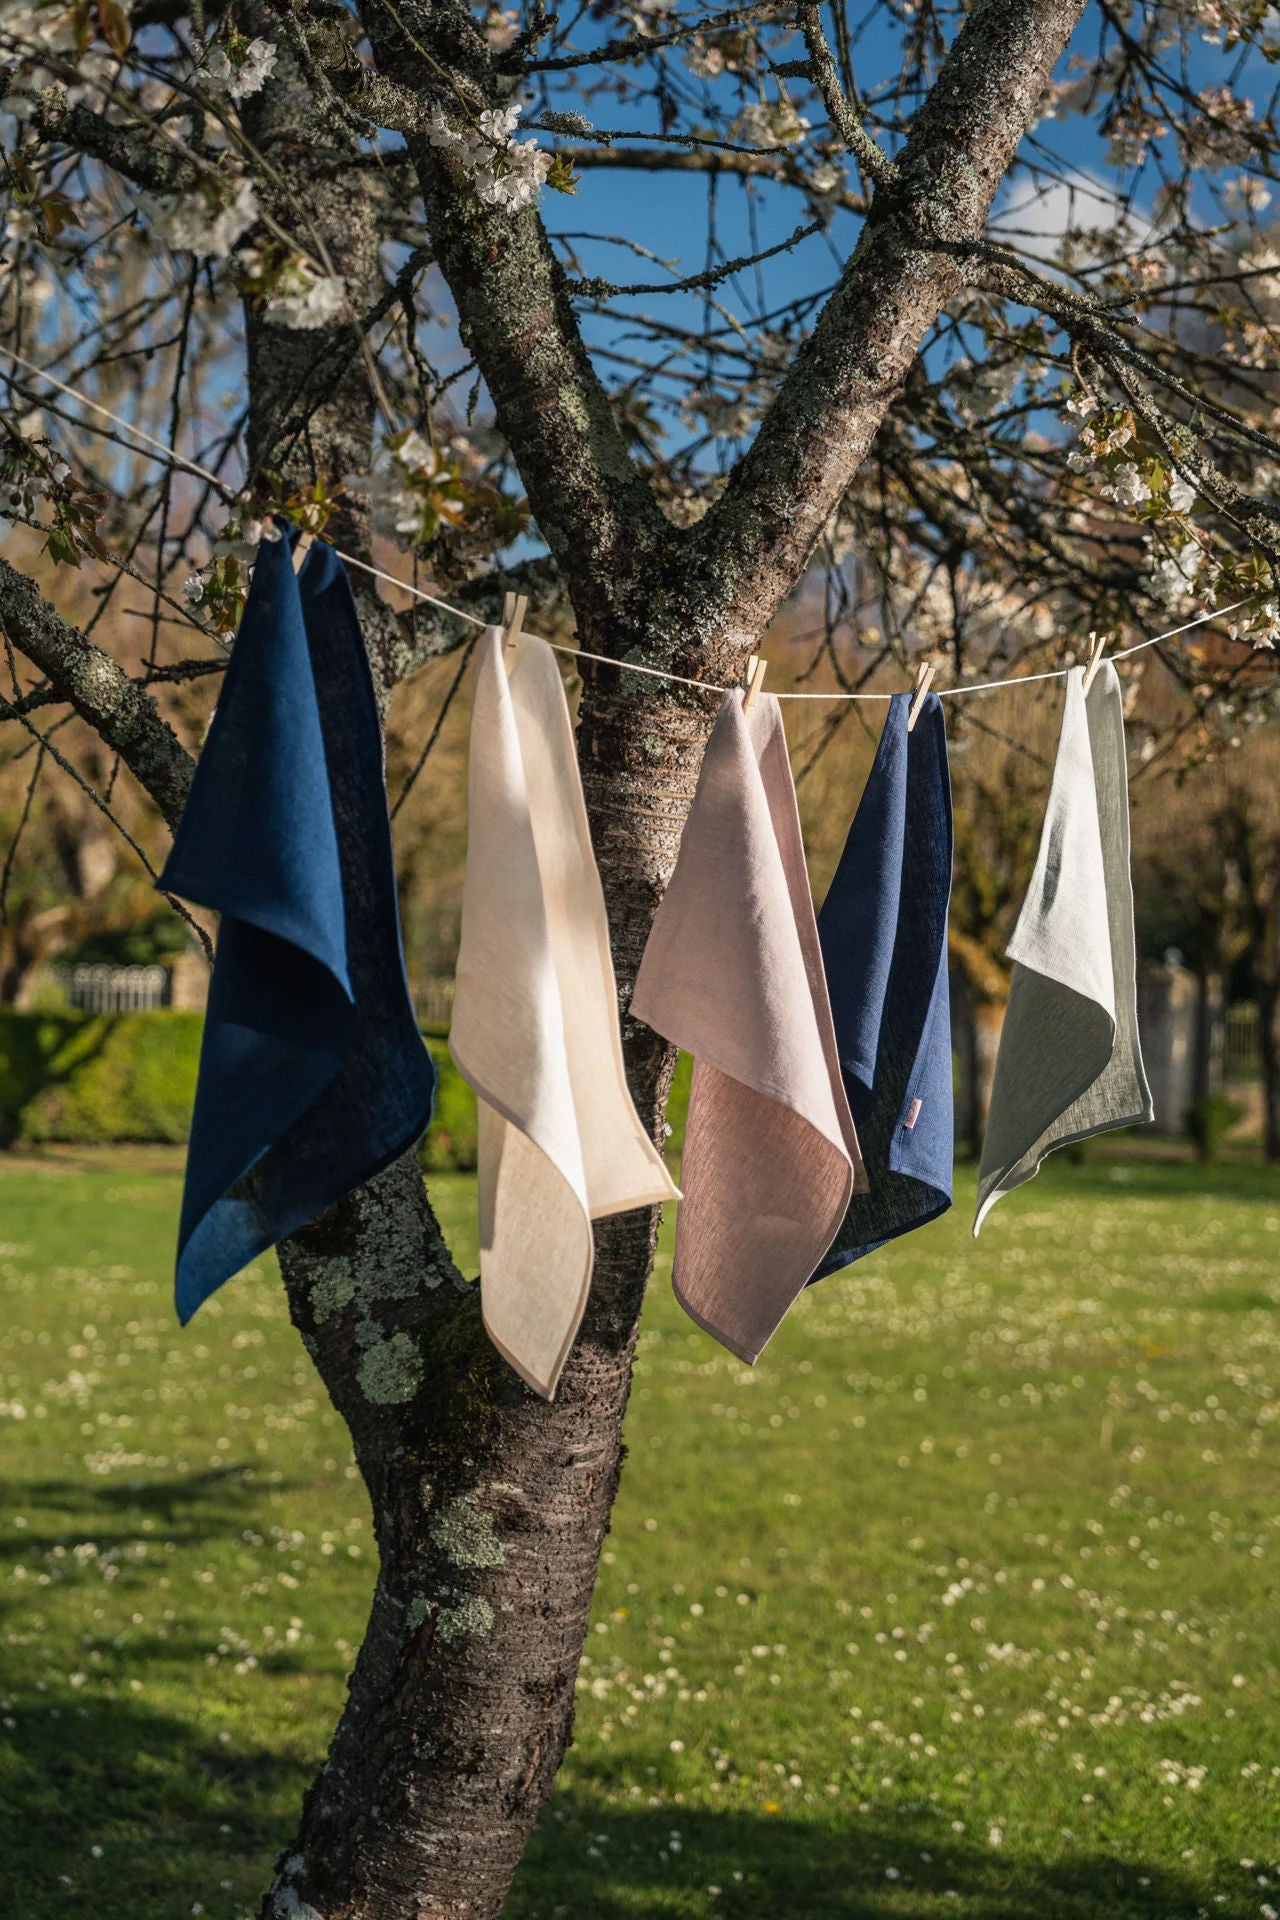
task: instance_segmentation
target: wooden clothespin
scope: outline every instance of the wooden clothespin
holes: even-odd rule
[[[748,681],[743,704],[743,712],[749,712],[762,688],[767,671],[767,661],[759,655],[752,655],[748,663]]]
[[[519,639],[528,602],[526,596],[508,592],[505,597],[503,615],[504,635],[503,642],[505,648],[514,649]]]
[[[300,574],[310,549],[316,537],[312,531],[304,530],[295,545],[292,558],[295,575]]]
[[[1100,635],[1095,631],[1091,631],[1089,638],[1089,649],[1082,682],[1082,690],[1087,694],[1097,670],[1103,659],[1106,645],[1106,635]]]
[[[913,730],[932,682],[936,674],[936,669],[932,664],[922,663],[917,670],[913,691],[913,696],[908,716],[907,725],[908,732]]]

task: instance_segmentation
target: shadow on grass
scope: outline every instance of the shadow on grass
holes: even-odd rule
[[[1069,1847],[1051,1863],[1028,1858],[1011,1849],[967,1843],[944,1821],[915,1810],[876,1809],[865,1815],[835,1800],[806,1818],[666,1806],[660,1810],[619,1810],[568,1790],[555,1797],[522,1865],[503,1920],[662,1920],[676,1915],[723,1920],[944,1920],[948,1914],[983,1920],[1193,1920],[1209,1911],[1225,1920],[1256,1920],[1260,1895],[1239,1868],[1215,1874],[1213,1886],[1118,1848],[1112,1853]]]
[[[88,1911],[106,1920],[159,1920],[203,1910],[213,1920],[242,1913],[267,1883],[273,1858],[293,1830],[302,1793],[319,1762],[319,1754],[243,1743],[221,1745],[215,1734],[120,1699],[80,1705],[73,1697],[36,1706],[16,1704],[0,1731],[0,1868],[5,1889],[0,1909],[24,1920]]]
[[[69,1517],[68,1529],[11,1529],[0,1535],[0,1558],[26,1558],[93,1538],[100,1548],[118,1548],[137,1542],[154,1546],[160,1536],[179,1545],[193,1545],[241,1531],[250,1525],[264,1498],[264,1484],[251,1468],[233,1465],[160,1479],[96,1483],[93,1478],[3,1482],[4,1505],[21,1512],[26,1509],[51,1518],[63,1513]],[[103,1528],[103,1524],[135,1515],[153,1522],[150,1528]],[[270,1493],[288,1492],[302,1483],[272,1478]]]
[[[1217,1875],[1213,1886],[1135,1857],[1078,1848],[1049,1863],[968,1842],[919,1809],[858,1811],[833,1801],[804,1817],[678,1807],[622,1809],[574,1786],[556,1794],[518,1876],[504,1920],[766,1920],[1036,1920],[1193,1920],[1207,1910],[1224,1920],[1257,1920],[1258,1892],[1237,1869]],[[0,1728],[0,1850],[7,1912],[33,1920],[84,1910],[108,1920],[168,1920],[201,1907],[211,1920],[229,1920],[255,1905],[273,1858],[292,1832],[301,1794],[320,1756],[281,1745],[223,1744],[196,1726],[128,1703],[65,1700],[16,1709],[13,1728]]]

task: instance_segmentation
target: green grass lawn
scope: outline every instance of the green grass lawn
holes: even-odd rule
[[[978,1248],[967,1237],[971,1184],[952,1217],[808,1294],[755,1371],[745,1368],[682,1318],[661,1273],[648,1307],[628,1434],[630,1453],[581,1681],[578,1738],[509,1904],[515,1920],[628,1920],[640,1916],[1033,1920],[1280,1915],[1280,1178],[1260,1168],[1098,1161],[1054,1168],[995,1211]],[[110,1166],[0,1162],[0,1422],[5,1480],[0,1535],[0,1911],[28,1920],[89,1913],[97,1920],[230,1920],[251,1910],[337,1713],[374,1573],[367,1513],[340,1427],[288,1322],[268,1263],[233,1282],[181,1333],[168,1303],[178,1175],[140,1158]],[[473,1258],[472,1184],[456,1175],[434,1185],[464,1261]]]

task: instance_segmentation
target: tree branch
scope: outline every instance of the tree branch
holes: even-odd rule
[[[499,429],[515,454],[540,531],[575,592],[578,615],[597,631],[609,625],[620,596],[652,582],[656,555],[673,549],[676,538],[633,459],[583,342],[564,275],[536,211],[487,207],[452,154],[432,145],[424,133],[406,134],[424,194],[433,249],[456,303],[463,342],[484,373]],[[381,73],[456,114],[459,92],[478,95],[497,107],[503,98],[488,50],[461,0],[424,0],[395,8],[370,0],[363,13]]]
[[[821,25],[820,7],[815,0],[803,0],[797,11],[797,20],[809,54],[812,77],[822,97],[831,124],[855,159],[867,180],[881,187],[891,186],[898,179],[898,167],[867,132],[856,103],[847,99],[840,85],[833,57]]]
[[[1274,565],[1280,562],[1280,512],[1271,503],[1253,498],[1198,447],[1174,442],[1186,428],[1133,383],[1136,375],[1176,396],[1190,409],[1214,417],[1270,460],[1280,459],[1280,443],[1239,418],[1230,408],[1195,390],[1128,339],[1116,324],[1114,312],[1049,280],[1010,258],[991,258],[984,247],[982,268],[968,276],[970,282],[1039,310],[1058,322],[1073,340],[1090,349],[1107,366],[1134,409],[1159,438],[1172,461],[1227,513],[1247,539],[1268,555]]]
[[[1074,340],[1118,357],[1135,371],[1143,373],[1206,416],[1212,417],[1271,459],[1280,459],[1280,444],[1209,393],[1195,389],[1124,335],[1114,303],[1098,301],[1064,287],[1001,251],[986,245],[974,250],[976,264],[966,272],[967,283],[1034,309],[1057,321]]]
[[[131,680],[114,660],[67,622],[42,597],[33,583],[0,557],[0,625],[18,651],[32,662],[111,749],[117,752],[153,800],[170,828],[177,827],[195,765],[145,690]]]
[[[691,534],[703,603],[712,605],[736,645],[749,645],[800,575],[938,313],[964,284],[956,249],[979,239],[999,184],[1047,82],[1083,11],[1086,0],[981,0],[969,12],[935,84],[915,117],[892,185],[879,189],[854,254],[725,491]]]
[[[744,179],[763,179],[805,191],[806,181],[794,158],[787,150],[754,152],[596,144],[558,145],[556,152],[578,172],[601,169],[658,173],[683,172],[713,176],[726,175]],[[870,201],[859,185],[847,185],[834,191],[811,195],[812,205],[864,216]]]
[[[687,278],[654,283],[618,285],[600,277],[579,278],[568,282],[569,293],[576,298],[607,299],[625,297],[674,294],[697,290],[711,290],[734,276],[767,260],[789,251],[822,229],[822,221],[812,221],[797,227],[785,240],[758,252],[731,259]]]
[[[111,121],[83,104],[69,104],[65,90],[49,86],[33,96],[30,125],[44,139],[100,161],[123,176],[153,192],[176,195],[193,191],[212,168],[203,171],[172,142],[152,134],[141,123],[129,124]]]

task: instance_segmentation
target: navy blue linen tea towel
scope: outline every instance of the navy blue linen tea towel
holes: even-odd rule
[[[377,706],[348,579],[332,549],[316,541],[297,577],[289,537],[261,546],[225,681],[159,887],[222,915],[202,1043],[179,1232],[175,1304],[184,1325],[212,1292],[251,1260],[397,1158],[419,1138],[429,1121],[437,1075],[417,1028],[404,970]]]
[[[813,1278],[819,1279],[943,1213],[952,1203],[954,1140],[947,932],[953,853],[952,809],[943,710],[937,695],[928,694],[913,729],[907,730],[912,694],[894,695],[870,775],[817,923],[844,1082],[869,1178],[869,1190],[854,1194],[837,1235]]]

